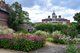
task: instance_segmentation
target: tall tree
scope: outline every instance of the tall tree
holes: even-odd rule
[[[79,23],[80,23],[80,12],[78,13],[76,13],[73,18],[75,18],[73,19]]]
[[[73,17],[76,22],[77,20],[77,29],[79,34],[80,32],[80,12],[78,13],[76,13]]]
[[[21,4],[20,4],[17,2],[16,2],[12,4],[11,7],[10,16],[8,24],[10,25],[8,26],[14,29],[14,30],[18,30],[20,28],[18,26],[24,22],[24,20],[28,23],[30,19],[29,20],[28,13],[22,10]]]

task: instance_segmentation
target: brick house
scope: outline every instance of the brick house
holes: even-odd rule
[[[8,26],[7,23],[9,17],[8,8],[9,7],[8,4],[6,4],[4,0],[0,0],[0,25],[3,26]]]

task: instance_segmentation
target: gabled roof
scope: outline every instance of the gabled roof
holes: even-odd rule
[[[4,12],[8,14],[10,13],[8,12],[6,12],[8,11],[0,7],[0,11],[3,12]]]

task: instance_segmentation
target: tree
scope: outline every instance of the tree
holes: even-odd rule
[[[79,23],[80,23],[80,12],[78,13],[76,13],[73,18],[75,18],[73,19]]]
[[[76,13],[73,17],[76,22],[77,20],[77,29],[79,34],[80,32],[80,12],[78,13]]]
[[[32,23],[28,20],[30,20],[29,17],[29,13],[25,11],[23,11],[24,17],[24,18],[23,22],[30,23]]]
[[[69,35],[72,40],[74,38],[77,37],[78,33],[78,31],[77,31],[75,26],[73,25],[69,26],[69,28],[67,30],[67,35]]]
[[[19,29],[19,25],[23,23],[25,19],[26,23],[29,23],[29,19],[30,20],[28,16],[29,15],[28,12],[23,11],[21,6],[22,5],[17,2],[16,2],[12,4],[10,8],[11,8],[11,9],[9,13],[10,18],[8,20],[9,27],[12,28],[17,31]]]

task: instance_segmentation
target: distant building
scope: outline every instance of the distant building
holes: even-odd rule
[[[52,17],[52,19],[49,15],[48,18],[44,19],[42,19],[42,23],[57,23],[66,24],[70,24],[70,20],[68,20],[64,18],[61,17],[61,15],[57,16],[53,10]]]

